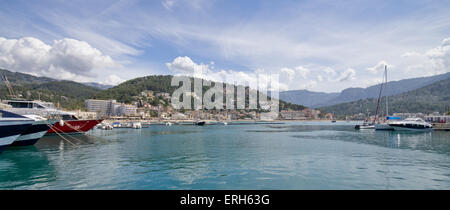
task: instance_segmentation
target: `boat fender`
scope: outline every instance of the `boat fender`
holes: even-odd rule
[[[59,123],[60,126],[64,126],[64,121],[62,120],[60,120]]]

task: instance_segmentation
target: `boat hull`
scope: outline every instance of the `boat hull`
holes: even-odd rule
[[[21,134],[11,145],[12,146],[26,146],[33,145],[41,138],[46,134],[49,128],[49,124],[51,124],[55,122],[40,121],[36,121],[35,123],[23,132]]]
[[[371,129],[375,129],[375,126],[373,125],[356,125],[355,128],[357,130],[364,130]]]
[[[49,135],[58,133],[73,134],[77,134],[84,133],[90,130],[103,121],[104,120],[69,120],[64,122],[62,126],[59,122],[55,123],[47,132],[46,135]]]
[[[203,121],[199,121],[201,122],[196,122],[195,125],[202,126],[203,126],[207,123]]]
[[[433,130],[433,128],[415,128],[400,126],[391,126],[395,129],[393,130],[400,131],[419,131],[428,132]]]
[[[22,121],[16,122],[0,121],[0,152],[4,150],[4,149],[12,144],[20,135],[20,134],[31,126],[33,122],[31,121]]]
[[[374,128],[376,129],[374,130],[393,130],[395,129],[387,124],[381,123],[379,124],[375,124]]]

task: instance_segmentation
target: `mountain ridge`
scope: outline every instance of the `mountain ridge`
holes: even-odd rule
[[[331,93],[315,92],[311,91],[305,92],[305,90],[293,90],[280,92],[280,99],[295,104],[300,104],[314,108],[327,106],[364,99],[378,97],[380,83],[366,88],[358,88],[353,87],[347,88],[337,93]],[[450,78],[450,72],[442,74],[426,77],[420,77],[388,82],[388,92],[383,93],[388,96],[400,94],[406,92],[423,87],[436,82]],[[315,99],[313,101],[309,98]]]
[[[443,80],[431,84],[424,87],[388,97],[389,107],[389,113],[423,113],[428,114],[434,112],[439,112],[444,113],[449,111],[450,107],[450,82],[450,78]],[[373,115],[375,111],[378,98],[371,98],[369,99],[362,99],[355,101],[349,102],[318,108],[324,112],[333,113],[337,115],[350,115],[362,113],[366,113],[368,111]],[[384,113],[386,97],[382,97],[380,103],[380,110]]]

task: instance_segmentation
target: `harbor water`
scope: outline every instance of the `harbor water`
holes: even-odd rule
[[[0,155],[0,189],[450,189],[450,132],[406,132],[363,130],[357,131],[353,129],[354,122],[288,122],[281,124],[240,124],[195,126],[191,125],[151,125],[147,128],[135,129],[92,130],[86,135],[67,137],[75,146],[57,136],[44,137],[35,146],[9,148]]]

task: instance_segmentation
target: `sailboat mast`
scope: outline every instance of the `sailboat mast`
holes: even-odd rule
[[[385,97],[386,101],[386,121],[388,116],[389,116],[388,101],[388,96],[387,87],[388,83],[387,74],[387,65],[385,65],[385,87],[386,99]]]
[[[385,76],[383,76],[382,83],[380,85],[380,89],[378,98],[377,103],[375,115],[373,122],[374,125],[375,123],[377,118],[380,102],[381,96],[383,87],[383,83],[385,78]]]

